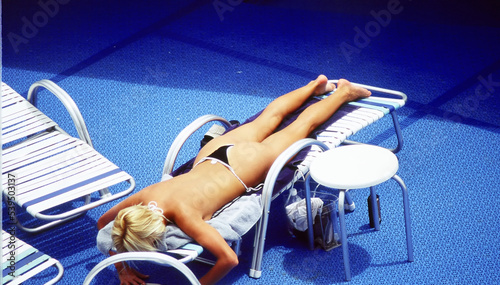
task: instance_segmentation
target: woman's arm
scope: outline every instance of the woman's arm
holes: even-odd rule
[[[215,265],[199,280],[202,285],[210,284],[214,284],[224,277],[231,269],[238,265],[238,258],[236,254],[222,237],[217,230],[216,230],[200,218],[189,217],[188,215],[182,215],[182,217],[176,217],[176,223],[179,227],[183,231],[203,247],[212,253],[217,259]]]

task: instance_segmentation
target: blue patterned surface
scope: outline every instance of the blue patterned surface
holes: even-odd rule
[[[33,81],[52,78],[72,96],[82,111],[95,146],[106,157],[134,176],[138,190],[159,180],[164,159],[170,144],[181,129],[197,117],[210,113],[242,121],[261,109],[275,97],[307,83],[321,73],[333,78],[343,77],[353,81],[403,91],[410,99],[399,114],[406,146],[399,154],[401,176],[409,187],[416,262],[407,263],[400,191],[395,183],[388,182],[379,187],[383,219],[381,232],[373,232],[368,226],[366,199],[369,190],[352,191],[358,209],[346,217],[353,278],[350,284],[500,284],[500,226],[498,213],[500,176],[500,98],[500,24],[495,15],[499,4],[474,4],[459,0],[451,6],[427,1],[371,1],[369,5],[356,1],[281,1],[175,1],[65,1],[48,15],[38,1],[2,1],[2,80],[24,95]],[[280,198],[274,204],[264,257],[262,278],[257,280],[248,277],[252,249],[253,231],[244,240],[240,264],[220,284],[331,284],[344,283],[341,248],[328,252],[308,250],[305,245],[287,235]],[[18,234],[25,241],[61,261],[66,271],[60,284],[79,284],[93,266],[104,258],[95,247],[96,221],[112,204],[90,210],[86,216],[39,235]],[[390,130],[391,121],[387,118],[355,135],[356,139],[388,146],[393,145],[395,137]],[[48,94],[42,93],[39,108],[74,134],[69,118]],[[153,266],[143,270],[151,275],[151,282],[166,284],[163,280],[178,280],[175,273]],[[98,278],[96,284],[117,284],[114,270],[106,270]],[[181,162],[192,156],[197,142],[193,141],[180,157]],[[218,13],[214,4],[220,2],[233,4],[232,10]],[[190,264],[198,277],[209,269],[205,265]],[[44,274],[25,284],[43,284],[51,274]],[[375,15],[386,15],[389,10],[396,12],[377,25]],[[362,44],[358,29],[372,35]],[[39,25],[31,30],[25,27],[27,22]]]

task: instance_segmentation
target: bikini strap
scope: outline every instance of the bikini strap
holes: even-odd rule
[[[208,160],[220,163],[221,164],[227,168],[240,182],[245,188],[247,194],[251,194],[259,191],[262,190],[264,184],[262,183],[258,185],[255,187],[248,187],[243,181],[236,173],[232,167],[219,159],[211,157],[204,157],[193,166],[193,168],[197,166],[199,164]]]

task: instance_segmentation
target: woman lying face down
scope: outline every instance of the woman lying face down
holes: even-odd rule
[[[321,74],[317,79],[300,88],[279,97],[272,101],[256,119],[208,142],[200,151],[195,160],[194,166],[188,173],[148,186],[116,205],[104,214],[98,221],[98,228],[101,229],[110,222],[114,221],[112,236],[114,244],[118,252],[136,251],[157,251],[169,223],[175,223],[181,230],[214,255],[217,263],[199,280],[203,284],[214,284],[222,278],[239,263],[237,256],[218,232],[206,222],[221,208],[246,192],[252,191],[254,186],[262,182],[275,159],[287,148],[295,142],[306,137],[317,127],[333,115],[344,103],[371,95],[367,89],[354,86],[346,80],[339,80],[336,91],[324,99],[308,107],[300,113],[296,120],[280,131],[274,132],[285,117],[299,108],[309,97],[332,92],[336,88]],[[126,263],[116,263],[116,267],[122,284],[144,284],[146,276],[129,267]]]

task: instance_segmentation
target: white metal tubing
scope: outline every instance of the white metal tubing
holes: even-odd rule
[[[407,101],[407,95],[404,93],[399,91],[388,89],[378,87],[362,84],[351,82],[351,84],[373,91],[381,93],[383,93],[398,96],[405,101]],[[327,82],[337,84],[339,80],[330,80]]]
[[[88,285],[97,274],[102,270],[111,265],[115,263],[126,261],[152,261],[164,266],[170,266],[175,268],[181,272],[189,281],[190,283],[195,285],[200,284],[198,280],[194,274],[186,265],[174,258],[170,256],[161,253],[155,252],[128,252],[124,253],[120,253],[112,256],[102,261],[95,266],[89,273],[85,279],[82,285]]]
[[[391,114],[393,120],[393,124],[395,129],[398,142],[397,147],[391,150],[393,153],[397,153],[398,152],[402,149],[403,145],[403,143],[402,130],[401,132],[399,121],[398,122],[396,111],[393,111]]]
[[[81,139],[91,146],[93,146],[91,140],[90,136],[83,118],[76,104],[67,92],[53,82],[49,80],[44,79],[36,82],[31,85],[28,92],[27,100],[36,106],[36,101],[39,88],[43,87],[49,91],[57,97],[63,104],[70,115],[74,123],[76,129],[80,138]]]
[[[101,205],[117,199],[129,194],[134,189],[136,184],[134,179],[132,178],[126,181],[130,183],[130,187],[126,190],[105,198],[102,198],[91,203],[61,214],[57,215],[47,215],[39,213],[36,214],[36,218],[43,220],[65,219],[81,212],[87,211]]]
[[[62,214],[56,215],[47,215],[39,213],[35,214],[35,218],[42,220],[46,220],[50,222],[34,228],[29,228],[23,225],[17,219],[17,226],[24,231],[32,233],[36,233],[53,227],[57,225],[73,219],[85,214],[85,212],[96,207],[127,195],[132,192],[136,185],[135,180],[132,178],[126,181],[129,182],[131,186],[126,190],[118,193],[111,196],[106,197],[89,204],[88,205],[87,200],[85,205]],[[86,195],[87,198],[90,195]]]
[[[22,230],[26,232],[33,233],[38,233],[47,229],[49,229],[55,226],[60,224],[71,220],[86,214],[83,212],[72,216],[68,218],[56,220],[42,225],[34,228],[30,228],[26,227],[19,222],[19,220],[17,220],[16,226],[18,227]]]
[[[403,180],[397,175],[396,174],[393,178],[400,186],[402,190],[403,198],[404,214],[405,222],[405,226],[407,245],[408,259],[409,263],[414,261],[412,236],[411,225],[410,213],[409,204],[408,190]]]
[[[177,136],[170,147],[165,160],[162,176],[165,174],[170,174],[172,171],[177,157],[180,150],[189,137],[200,128],[207,123],[214,121],[219,121],[227,127],[231,125],[227,120],[221,117],[214,115],[205,115],[200,117],[191,123],[182,130]]]
[[[58,271],[58,273],[56,277],[46,283],[46,285],[50,285],[55,284],[62,278],[64,271],[64,269],[61,263],[59,261],[54,265],[57,267]]]
[[[344,208],[345,196],[347,190],[342,190],[342,188],[339,192],[339,201],[338,203],[339,219],[341,235],[341,241],[343,253],[343,258],[345,274],[345,280],[350,282],[351,278],[350,265],[347,238],[347,233]]]
[[[372,86],[351,82],[353,85],[365,88],[369,90],[381,93],[393,95],[398,96],[406,102],[407,100],[407,95],[399,91],[388,89]],[[390,149],[394,154],[400,151],[403,145],[402,133],[400,127],[399,123],[397,119],[396,111],[391,112],[391,113],[398,142],[398,144],[395,149]],[[361,144],[359,143],[347,140],[342,143],[345,144]],[[329,80],[330,84],[331,83],[337,84],[339,80]]]
[[[254,242],[254,250],[250,272],[250,277],[259,278],[261,274],[261,266],[266,234],[267,230],[268,216],[270,209],[275,182],[284,165],[300,151],[305,148],[313,145],[317,145],[324,150],[329,149],[328,146],[321,142],[310,138],[306,138],[298,141],[293,144],[280,154],[271,167],[266,177],[262,194],[262,215],[257,225]]]

